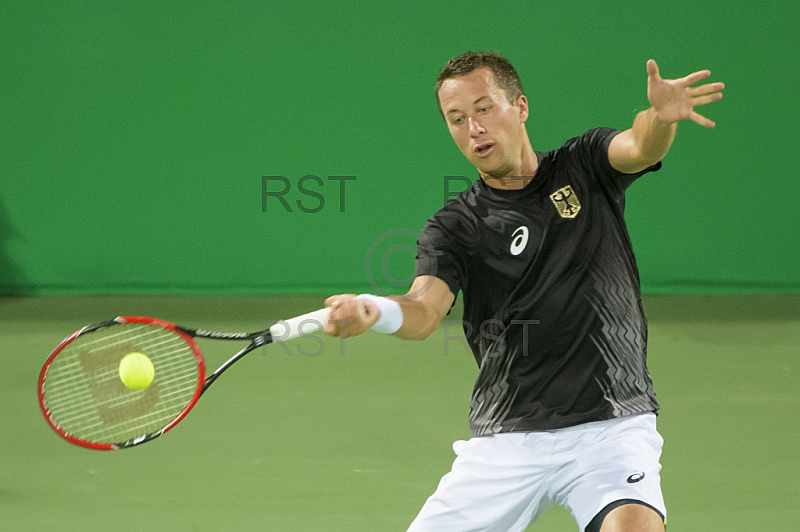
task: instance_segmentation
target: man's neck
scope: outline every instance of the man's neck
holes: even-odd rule
[[[532,147],[528,144],[521,164],[514,170],[503,176],[492,176],[481,173],[481,177],[488,186],[495,189],[504,190],[519,190],[525,188],[534,178],[538,170],[539,165],[538,158]]]

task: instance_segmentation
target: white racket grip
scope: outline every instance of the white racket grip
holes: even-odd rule
[[[302,335],[306,335],[314,333],[322,329],[327,322],[330,311],[330,308],[325,308],[285,320],[281,320],[269,328],[273,341],[279,341],[284,342],[298,337]]]

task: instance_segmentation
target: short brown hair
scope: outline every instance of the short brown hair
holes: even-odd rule
[[[510,103],[514,104],[517,98],[524,93],[520,79],[515,69],[508,60],[498,53],[479,51],[471,51],[462,54],[450,60],[441,71],[437,79],[435,87],[437,105],[442,113],[441,104],[438,93],[445,80],[466,75],[481,67],[490,68],[498,85],[505,93]]]

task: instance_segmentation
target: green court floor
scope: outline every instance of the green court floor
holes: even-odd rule
[[[446,324],[424,342],[408,342],[372,333],[343,343],[326,337],[323,348],[311,339],[255,351],[220,378],[181,424],[163,437],[138,448],[112,452],[87,451],[61,440],[46,424],[36,401],[36,381],[43,361],[60,340],[81,326],[121,314],[150,315],[194,327],[224,330],[257,330],[274,321],[320,308],[324,297],[102,297],[0,298],[0,402],[5,426],[0,439],[0,529],[13,531],[130,530],[155,529],[175,531],[259,530],[290,531],[403,531],[453,461],[452,441],[468,437],[467,410],[476,367],[460,338],[458,324]],[[795,531],[800,521],[800,361],[800,296],[653,296],[645,299],[650,321],[650,367],[662,407],[658,426],[665,439],[663,481],[671,531]],[[529,530],[558,532],[578,530],[568,513],[555,507]],[[200,343],[212,368],[224,361],[239,343],[209,342]]]

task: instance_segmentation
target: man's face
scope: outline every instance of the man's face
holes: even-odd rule
[[[525,125],[528,115],[527,100],[524,95],[517,98],[515,104],[510,103],[504,91],[496,84],[493,73],[487,68],[479,68],[466,75],[445,80],[439,90],[440,104],[451,134],[458,147],[471,163],[477,167],[481,175],[499,178],[519,175],[526,136]]]

